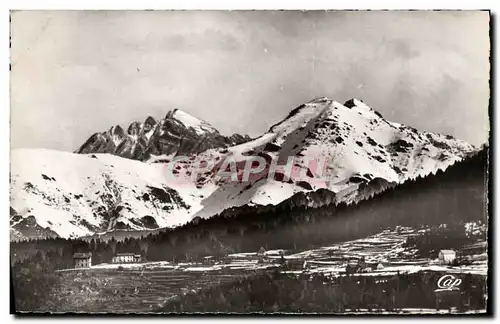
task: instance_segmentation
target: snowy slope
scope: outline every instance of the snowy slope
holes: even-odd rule
[[[128,229],[147,229],[176,226],[184,223],[190,219],[189,215],[200,208],[199,202],[204,191],[185,182],[169,181],[165,174],[165,170],[163,164],[149,164],[107,154],[85,155],[41,149],[20,149],[12,151],[11,168],[11,206],[16,213],[25,217],[34,216],[40,226],[51,229],[61,237],[75,237],[119,228]],[[10,225],[15,228],[24,218],[18,218]]]
[[[218,132],[215,128],[205,121],[199,119],[183,111],[175,108],[170,116],[175,119],[182,123],[186,128],[191,128],[195,130],[199,134],[203,134],[209,132],[213,133]]]
[[[255,155],[264,156],[271,160],[285,161],[290,156],[294,157],[293,175],[302,172],[311,176],[303,181],[291,183],[264,177],[248,184],[232,183],[219,187],[218,191],[203,203],[204,207],[195,216],[208,217],[230,207],[246,205],[275,205],[290,197],[297,192],[307,192],[323,188],[335,193],[338,201],[351,202],[368,198],[392,184],[401,183],[408,179],[426,175],[446,168],[476,150],[472,145],[451,137],[427,132],[419,132],[411,127],[386,121],[381,115],[357,99],[350,100],[344,105],[326,98],[318,98],[293,110],[284,120],[273,126],[259,138],[228,149],[227,154],[241,163]],[[323,163],[314,163],[311,158]],[[321,179],[314,178],[321,175]]]
[[[476,151],[473,146],[448,136],[418,131],[411,127],[387,121],[377,112],[358,100],[352,99],[343,104],[324,98],[318,98],[296,108],[261,136],[234,146],[211,147],[198,153],[188,150],[189,159],[176,164],[174,169],[175,177],[171,177],[166,163],[179,154],[178,148],[151,157],[147,163],[108,154],[77,154],[37,149],[12,151],[11,198],[15,216],[11,216],[11,227],[16,236],[35,219],[40,231],[47,229],[65,237],[73,237],[117,229],[129,229],[138,230],[182,225],[196,217],[210,217],[232,207],[247,205],[276,205],[301,192],[308,194],[321,188],[333,194],[324,199],[350,203],[368,198],[392,185],[442,170]],[[257,156],[267,160],[266,168],[260,173],[251,176],[249,181],[230,181],[221,179],[216,173],[228,159],[235,162],[240,180],[244,166]],[[197,133],[218,133],[212,126],[178,110],[172,110],[163,123],[171,123],[169,127],[161,126],[162,134],[173,133],[181,123],[183,129],[190,129]],[[144,124],[129,127],[127,137],[158,132],[158,124],[151,117]],[[293,158],[292,179],[280,176],[286,168],[279,166],[277,176],[268,177],[269,166],[277,160],[284,165],[289,157]],[[124,131],[117,127],[111,130],[113,141],[118,141]],[[191,177],[199,169],[199,161],[207,161],[212,164],[198,173],[198,177]]]

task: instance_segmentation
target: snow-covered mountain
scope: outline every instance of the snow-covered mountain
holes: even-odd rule
[[[152,229],[160,227],[171,227],[183,223],[196,208],[203,190],[185,184],[180,188],[175,187],[176,183],[168,183],[165,178],[161,164],[149,164],[108,154],[95,154],[83,155],[65,152],[41,149],[21,149],[12,151],[11,162],[11,212],[18,216],[11,218],[11,227],[20,231],[27,216],[33,216],[41,227],[49,228],[62,237],[76,237],[104,231],[123,228],[130,229]]]
[[[105,146],[94,144],[81,146],[100,151],[107,145],[116,149],[108,154],[79,154],[37,149],[13,150],[11,164],[11,234],[16,237],[37,234],[74,237],[118,229],[140,230],[181,225],[198,217],[205,218],[239,206],[266,206],[279,204],[292,197],[290,204],[318,205],[342,202],[352,202],[368,198],[392,185],[442,170],[476,151],[473,146],[450,136],[418,131],[411,127],[387,121],[377,112],[358,100],[352,99],[343,104],[324,98],[319,98],[300,106],[290,112],[288,116],[261,136],[233,146],[222,145],[199,151],[195,149],[182,149],[182,145],[165,145],[146,159],[144,153],[127,155],[123,152],[137,152],[139,140],[145,136],[164,138],[182,123],[183,128],[207,138],[207,134],[219,134],[213,127],[179,111],[171,112],[164,121],[152,126],[148,121],[115,138],[116,128],[102,136],[109,136]],[[218,171],[225,168],[224,161],[234,161],[240,180],[244,171],[243,165],[251,164],[256,155],[267,162],[265,169],[244,181],[221,181]],[[306,175],[299,177],[287,177],[284,165],[289,157],[293,158],[292,172]],[[171,175],[168,162],[180,154],[189,155],[188,159],[176,163]],[[215,164],[193,177],[199,168],[199,161],[207,161]],[[275,161],[279,161],[276,173],[270,178],[268,170]],[[311,157],[321,163],[311,163]],[[126,159],[119,156],[131,157],[136,159]],[[127,150],[117,149],[126,146]]]
[[[209,159],[226,160],[230,155],[240,166],[256,155],[264,157],[268,161],[285,160],[290,156],[294,157],[294,172],[302,172],[310,178],[297,181],[283,179],[279,172],[271,179],[265,175],[250,182],[231,182],[218,186],[216,191],[202,201],[203,208],[194,215],[204,218],[217,214],[228,208],[246,205],[275,205],[289,198],[299,192],[313,192],[324,188],[320,195],[309,195],[316,197],[325,197],[325,190],[334,194],[336,202],[344,201],[348,203],[368,198],[390,186],[403,182],[407,179],[434,173],[439,169],[443,170],[476,150],[472,145],[449,136],[419,131],[411,127],[387,121],[377,112],[356,99],[349,100],[344,105],[326,98],[318,98],[291,111],[285,119],[274,125],[263,135],[251,141],[232,147],[227,150],[209,150],[203,153]],[[324,161],[324,165],[309,163],[311,158]],[[213,175],[204,177],[208,183],[215,181]],[[319,201],[310,201],[309,204],[323,204]],[[321,172],[321,179],[316,178]],[[189,169],[189,164],[184,166]],[[328,201],[332,198],[324,198]]]
[[[182,154],[199,153],[211,148],[217,148],[233,146],[251,139],[246,135],[233,134],[229,137],[223,136],[216,129],[206,122],[178,109],[175,109],[167,113],[166,118],[157,121],[149,115],[143,123],[137,122],[131,123],[126,131],[119,125],[111,127],[108,131],[93,134],[75,153],[108,153],[128,158],[144,161],[156,156]]]

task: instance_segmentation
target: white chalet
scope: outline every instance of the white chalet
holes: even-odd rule
[[[456,258],[456,251],[452,250],[440,250],[438,257],[439,263],[444,264],[451,264]]]

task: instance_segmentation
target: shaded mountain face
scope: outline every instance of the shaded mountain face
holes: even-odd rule
[[[239,144],[248,141],[250,137],[237,134],[227,137],[222,135],[208,123],[198,119],[178,109],[174,109],[168,113],[164,119],[157,121],[151,117],[147,117],[143,123],[134,122],[125,130],[119,125],[111,127],[108,131],[94,134],[75,152],[80,154],[97,153],[108,153],[135,160],[146,161],[155,156],[172,156],[199,153],[212,148],[222,148]]]
[[[84,153],[91,149],[111,154],[78,154],[37,149],[13,150],[11,163],[11,205],[17,217],[11,220],[12,235],[18,238],[20,229],[27,233],[24,224],[35,224],[62,237],[78,237],[117,230],[138,232],[182,225],[194,219],[201,219],[247,207],[261,212],[280,204],[291,209],[301,206],[309,208],[342,203],[350,204],[368,199],[398,184],[444,170],[478,151],[474,146],[449,136],[420,131],[408,126],[387,121],[377,112],[358,100],[350,100],[343,104],[324,98],[318,98],[296,108],[262,135],[254,139],[238,137],[234,141],[243,142],[234,146],[231,138],[224,138],[207,123],[176,110],[159,123],[150,118],[141,124],[132,124],[126,132],[118,126],[103,134],[95,134],[78,152]],[[264,161],[263,169],[247,178],[242,177],[257,157]],[[237,176],[223,179],[219,172],[227,167]],[[185,159],[177,161],[171,160],[185,154]],[[31,216],[29,223],[23,220]]]

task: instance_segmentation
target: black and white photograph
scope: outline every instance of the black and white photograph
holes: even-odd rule
[[[483,10],[10,10],[10,85],[9,254],[12,313],[21,315],[46,314],[155,314],[326,315],[486,316],[491,313],[491,173],[491,12]]]

